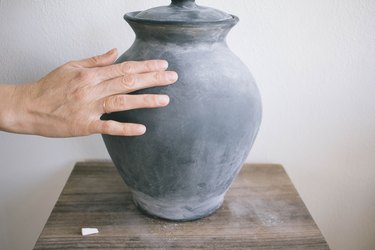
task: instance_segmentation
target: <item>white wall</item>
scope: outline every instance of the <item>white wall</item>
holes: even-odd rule
[[[349,0],[281,0],[241,0],[233,1],[215,0],[196,0],[201,4],[215,7],[240,16],[241,21],[230,35],[229,44],[251,69],[262,93],[264,106],[264,119],[258,139],[249,159],[253,162],[275,162],[283,164],[332,249],[375,249],[375,102],[372,97],[375,93],[375,0]],[[44,1],[0,0],[0,82],[23,82],[36,80],[57,66],[69,60],[94,55],[116,46],[121,52],[131,45],[134,34],[122,19],[123,13],[168,3],[168,0],[148,1],[51,0]],[[99,136],[74,139],[49,139],[31,136],[16,135],[0,133],[0,249],[31,249],[37,238],[66,180],[74,162],[85,159],[102,159],[108,156]]]

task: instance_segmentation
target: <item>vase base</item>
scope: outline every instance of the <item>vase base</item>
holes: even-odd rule
[[[212,214],[218,210],[223,203],[224,199],[224,194],[204,201],[198,201],[197,199],[191,200],[177,200],[169,201],[157,199],[151,197],[140,192],[132,191],[133,196],[133,200],[135,204],[140,210],[149,215],[160,218],[168,220],[177,221],[190,221],[200,219],[208,216]]]

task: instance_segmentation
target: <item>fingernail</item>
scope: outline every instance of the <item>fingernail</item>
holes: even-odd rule
[[[143,125],[139,125],[137,128],[137,132],[140,134],[144,134],[146,131],[146,127]]]
[[[167,72],[167,77],[170,82],[174,82],[177,81],[178,77],[177,73],[173,71],[169,71],[171,72]]]
[[[163,106],[164,106],[168,104],[170,100],[169,96],[163,95],[162,95],[158,97],[158,103]]]
[[[164,69],[167,69],[169,65],[167,61],[163,60],[161,60],[159,64],[160,67]]]
[[[115,53],[116,49],[114,48],[112,49],[105,54],[109,55],[113,55]]]

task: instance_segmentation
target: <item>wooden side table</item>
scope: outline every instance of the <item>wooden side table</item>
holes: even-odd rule
[[[111,162],[82,162],[76,164],[36,244],[35,249],[152,249],[281,249],[329,249],[325,240],[285,172],[282,166],[265,164],[251,165],[245,165],[231,188],[227,194],[223,205],[215,214],[197,221],[177,223],[153,218],[144,215],[134,206],[130,193]],[[80,230],[84,227],[94,227],[99,229],[99,234],[87,236],[81,236]]]

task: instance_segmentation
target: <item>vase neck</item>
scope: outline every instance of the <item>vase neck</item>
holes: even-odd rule
[[[210,24],[197,26],[167,25],[159,25],[143,23],[132,22],[131,20],[127,20],[130,25],[136,34],[137,39],[158,41],[164,43],[184,44],[189,43],[195,44],[196,43],[218,43],[225,42],[227,35],[231,29],[236,23],[238,19],[233,19],[233,22],[226,22],[218,23],[214,25]]]

